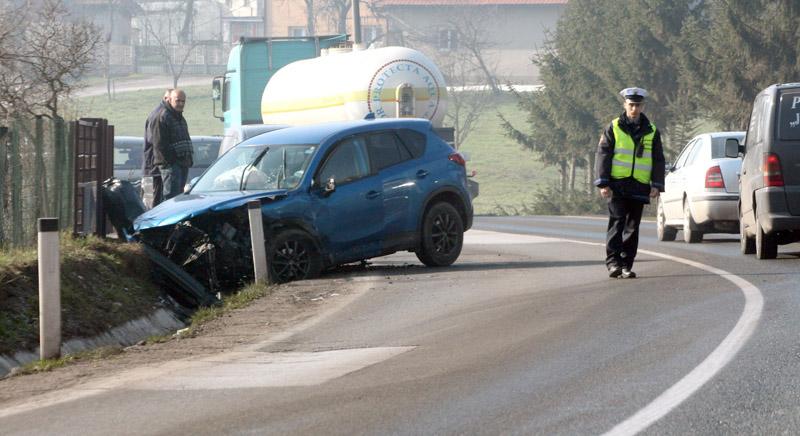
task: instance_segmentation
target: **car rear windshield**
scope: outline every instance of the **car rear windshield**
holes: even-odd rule
[[[800,139],[800,90],[794,90],[783,92],[780,99],[780,106],[778,120],[778,133],[780,140],[796,141]]]
[[[136,144],[129,142],[125,143],[114,143],[114,151],[113,164],[115,170],[122,170],[141,169],[142,167],[143,149],[143,143]]]
[[[728,137],[712,137],[712,159],[720,159],[726,157],[725,152],[725,146],[726,140],[730,138],[737,139],[741,145],[743,142],[743,136],[732,136]]]

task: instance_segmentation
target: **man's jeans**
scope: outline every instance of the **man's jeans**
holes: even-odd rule
[[[182,193],[188,177],[188,168],[175,164],[171,164],[169,165],[159,165],[158,168],[159,168],[163,185],[163,200],[165,201]]]

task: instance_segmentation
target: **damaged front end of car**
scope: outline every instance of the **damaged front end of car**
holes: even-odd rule
[[[179,303],[190,306],[203,305],[197,295],[202,293],[212,296],[229,293],[252,281],[254,276],[249,216],[247,210],[247,201],[260,199],[262,204],[272,202],[282,197],[282,195],[270,195],[253,198],[241,198],[234,202],[184,214],[176,223],[170,223],[175,219],[163,218],[166,214],[155,209],[144,214],[135,222],[136,232],[132,238],[153,249],[195,280],[204,290],[195,289],[187,292],[184,286],[177,286],[167,290]],[[174,279],[170,280],[169,273],[165,275],[163,269],[159,274],[164,281],[175,283]]]

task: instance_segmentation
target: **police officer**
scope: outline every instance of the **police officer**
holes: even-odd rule
[[[633,87],[622,90],[620,94],[624,99],[624,112],[617,118],[612,121],[601,137],[596,154],[596,179],[595,184],[600,190],[600,195],[608,201],[609,217],[606,244],[606,264],[611,278],[636,278],[632,269],[638,246],[639,228],[644,205],[656,198],[664,191],[665,166],[660,132],[642,112],[647,91],[641,88]]]

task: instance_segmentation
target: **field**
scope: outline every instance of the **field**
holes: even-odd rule
[[[475,180],[480,183],[480,196],[474,201],[475,213],[480,214],[495,214],[501,209],[517,208],[523,204],[532,202],[533,194],[537,189],[553,184],[559,179],[555,168],[545,168],[531,152],[523,150],[519,144],[504,136],[497,113],[502,114],[519,128],[524,130],[524,114],[520,113],[512,98],[504,97],[496,106],[486,110],[460,150],[469,155],[468,169],[478,171]],[[145,118],[161,98],[163,90],[154,89],[127,93],[119,93],[110,102],[106,96],[87,97],[77,100],[77,111],[81,116],[106,118],[114,125],[116,135],[143,136]],[[191,135],[222,135],[222,122],[212,116],[212,103],[209,86],[184,87],[187,93],[187,105],[185,113]],[[593,143],[586,146],[593,147]]]

